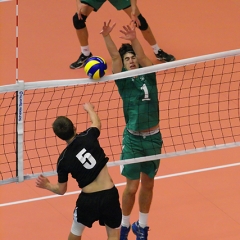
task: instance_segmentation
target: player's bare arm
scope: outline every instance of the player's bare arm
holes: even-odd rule
[[[50,183],[50,182],[48,178],[43,176],[44,175],[40,175],[36,180],[36,186],[40,188],[46,189],[56,194],[63,195],[64,195],[67,190],[67,182],[63,183],[58,183],[54,184]]]
[[[116,24],[115,22],[112,26],[110,25],[111,21],[110,19],[107,24],[105,21],[102,29],[100,33],[103,37],[107,48],[112,60],[112,69],[113,73],[117,73],[121,72],[122,68],[122,60],[117,48],[110,35],[111,31],[112,31]]]
[[[85,103],[83,106],[84,110],[88,112],[91,122],[92,122],[91,127],[95,127],[99,129],[100,131],[101,129],[101,122],[97,114],[94,110],[94,106],[90,103]]]
[[[136,54],[139,64],[144,67],[153,65],[149,58],[145,55],[144,51],[139,41],[136,36],[136,30],[134,29],[137,27],[133,24],[132,23],[130,27],[129,25],[123,27],[123,28],[124,29],[119,31],[123,34],[121,37],[123,39],[131,41],[131,46],[132,44],[133,49]]]

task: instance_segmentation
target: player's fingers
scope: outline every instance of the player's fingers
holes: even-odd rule
[[[123,29],[126,31],[128,31],[128,28],[125,26],[123,26]]]
[[[131,31],[132,30],[130,26],[128,24],[127,27],[128,31]]]
[[[38,177],[40,177],[40,179],[45,179],[46,177],[45,178],[42,174]]]
[[[120,31],[121,33],[125,35],[127,34],[125,31],[121,30]]]
[[[36,181],[36,186],[38,186],[42,183],[41,182],[38,178]]]
[[[116,24],[115,22],[112,26],[112,30],[116,25]]]

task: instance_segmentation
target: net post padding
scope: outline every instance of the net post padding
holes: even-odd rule
[[[22,81],[18,81],[19,89],[17,92],[16,97],[17,95],[17,109],[16,124],[17,122],[16,130],[17,134],[16,135],[16,150],[17,148],[16,155],[17,159],[16,160],[17,165],[16,168],[17,173],[16,173],[18,181],[19,182],[20,182],[24,181],[23,168],[24,170],[23,153],[24,133],[24,82]]]

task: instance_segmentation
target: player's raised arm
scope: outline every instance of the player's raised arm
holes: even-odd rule
[[[134,51],[138,60],[139,64],[143,67],[149,66],[153,65],[149,58],[148,58],[144,52],[144,51],[138,39],[137,38],[135,29],[136,27],[133,23],[132,26],[126,25],[128,26],[123,26],[123,30],[120,30],[120,31],[123,35],[120,37],[123,39],[131,41],[131,44]]]
[[[84,110],[88,112],[91,122],[92,122],[91,127],[95,127],[99,129],[100,131],[101,129],[101,122],[97,114],[94,110],[94,106],[90,103],[85,103],[83,106]]]
[[[115,23],[111,26],[110,27],[111,20],[109,20],[107,24],[105,21],[102,29],[100,33],[101,33],[103,37],[107,48],[112,60],[112,69],[113,73],[117,73],[121,72],[123,66],[121,57],[116,46],[111,37],[110,34],[114,27],[115,27],[116,23]]]

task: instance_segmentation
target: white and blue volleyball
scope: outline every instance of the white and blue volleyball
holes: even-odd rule
[[[89,58],[88,58],[85,63],[84,65],[84,69],[87,75],[92,79],[97,80],[104,76],[106,72],[107,68],[107,65],[105,61],[102,57],[97,56],[93,56]]]

